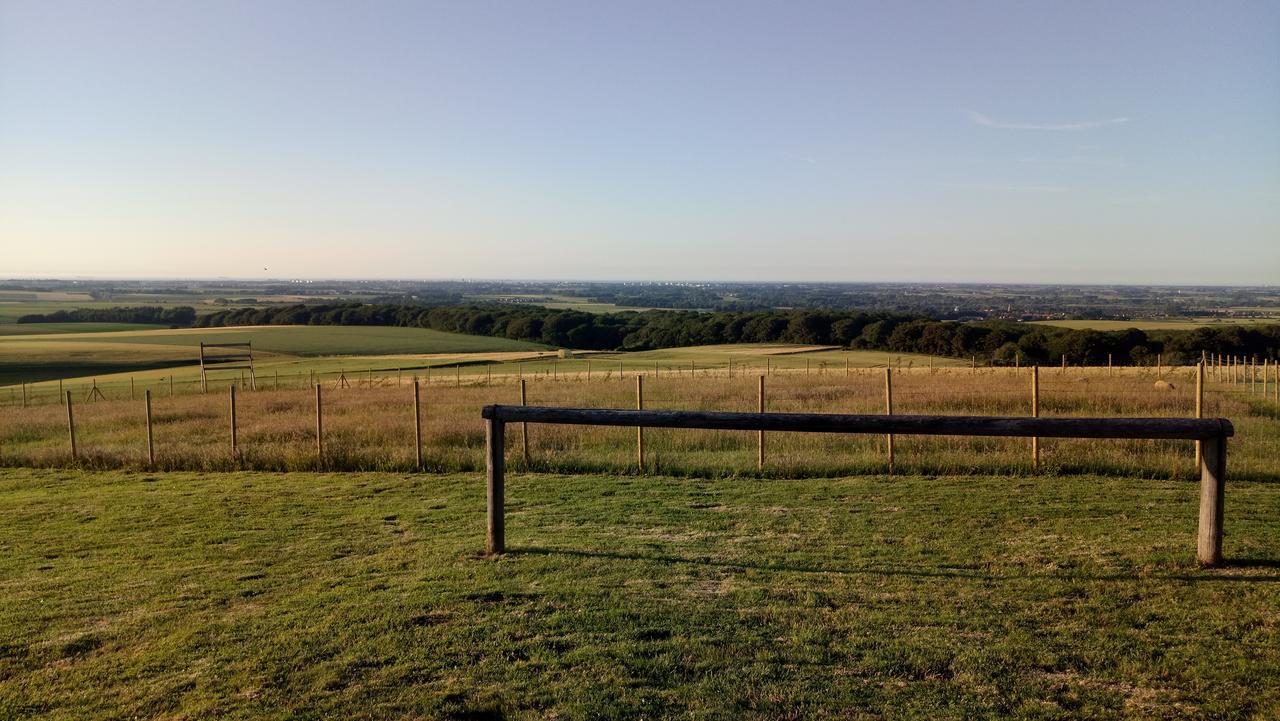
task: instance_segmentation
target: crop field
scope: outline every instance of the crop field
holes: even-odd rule
[[[532,474],[508,478],[510,553],[496,559],[482,557],[485,494],[479,474],[152,473],[20,469],[0,474],[0,714],[8,718],[349,718],[534,719],[557,718],[1148,719],[1273,718],[1280,713],[1280,567],[1280,488],[1273,481],[1229,483],[1225,570],[1199,570],[1192,556],[1198,486],[1183,480],[1076,476],[1056,478],[873,476],[800,481]]]
[[[1236,318],[1205,317],[1197,318],[1144,319],[1126,320],[1068,320],[1034,321],[1033,324],[1078,329],[1089,329],[1101,331],[1121,331],[1134,328],[1146,331],[1171,330],[1191,330],[1202,327],[1241,326],[1265,324],[1272,321],[1261,318]]]

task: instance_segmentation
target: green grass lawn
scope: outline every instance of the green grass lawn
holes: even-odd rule
[[[1280,713],[1280,486],[1233,482],[1227,487],[1226,569],[1202,571],[1193,564],[1197,486],[1184,482],[1090,477],[848,478],[807,481],[519,475],[508,478],[508,556],[483,559],[484,493],[480,476],[365,474],[148,474],[7,470],[0,477],[0,718],[507,718],[849,718],[860,719],[1273,718]]]

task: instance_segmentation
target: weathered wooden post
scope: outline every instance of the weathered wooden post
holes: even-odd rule
[[[322,410],[322,389],[320,384],[314,385],[315,399],[315,414],[316,448],[318,463],[323,467],[324,461],[323,427]]]
[[[758,472],[763,470],[765,455],[765,432],[760,429],[757,433],[758,448],[757,461]],[[765,376],[761,374],[758,378],[758,413],[765,413]]]
[[[63,380],[59,377],[58,384],[58,395],[60,404],[64,402]]]
[[[420,389],[418,381],[415,379],[413,383],[414,416],[415,436],[415,468],[419,471],[423,469],[423,460],[422,453],[423,449],[422,440],[421,406],[420,397]]]
[[[233,460],[238,458],[237,427],[236,398],[236,387],[233,382],[229,387],[229,404],[231,455]]]
[[[1203,441],[1201,472],[1201,486],[1197,547],[1197,559],[1203,566],[1216,566],[1222,563],[1223,506],[1226,474],[1227,440],[1224,434]]]
[[[591,365],[591,361],[589,358],[586,362],[586,379],[588,383],[591,381],[592,369]]]
[[[487,525],[486,534],[486,552],[490,555],[502,554],[505,550],[504,503],[504,421],[488,417],[486,424]]]
[[[522,445],[522,456],[527,470],[531,462],[529,447],[528,430],[528,422],[522,422],[522,431],[521,435]],[[519,382],[519,399],[521,407],[527,405],[526,386],[525,382],[522,378]]]
[[[73,461],[77,459],[78,455],[77,450],[71,391],[66,391],[65,398],[65,402],[67,413],[67,419],[70,449]]]
[[[1113,364],[1112,361],[1112,354],[1108,352],[1107,361],[1108,377],[1112,377]]]
[[[1032,367],[1031,417],[1039,417],[1039,380],[1038,365]],[[1031,439],[1031,450],[1034,470],[1038,471],[1040,466],[1039,438],[1034,436]]]
[[[893,415],[892,394],[892,368],[886,368],[885,373],[885,411],[886,415]],[[892,433],[886,434],[888,466],[889,474],[892,475],[894,471],[894,437]]]
[[[1195,397],[1195,418],[1203,418],[1203,391],[1205,371],[1203,359],[1197,367]],[[1203,443],[1200,439],[1195,442],[1195,455],[1197,468],[1202,465]]]
[[[639,470],[643,473],[645,469],[644,462],[644,430],[642,426],[637,426],[637,461]],[[636,406],[637,410],[643,410],[643,375],[639,373],[636,377]]]
[[[149,389],[144,391],[146,430],[146,442],[147,448],[148,466],[154,466],[154,454],[153,431],[152,417],[151,392]]]

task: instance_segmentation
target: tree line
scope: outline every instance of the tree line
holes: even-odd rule
[[[169,307],[153,306],[134,306],[132,307],[78,308],[70,310],[61,310],[44,314],[26,314],[19,317],[16,323],[68,323],[91,322],[159,324],[187,326],[192,324],[196,318],[195,308],[188,306]]]
[[[475,305],[424,306],[397,304],[340,303],[222,310],[196,319],[196,327],[244,325],[363,325],[416,327],[476,335],[494,336],[589,350],[647,350],[708,344],[782,342],[980,359],[998,364],[1057,364],[1064,355],[1071,364],[1102,365],[1110,359],[1116,365],[1154,364],[1157,354],[1163,354],[1166,363],[1195,363],[1203,352],[1275,358],[1280,350],[1280,325],[1206,327],[1188,331],[1102,331],[1073,329],[1005,321],[955,322],[900,312],[811,310],[730,312],[657,311],[596,314],[535,306]]]

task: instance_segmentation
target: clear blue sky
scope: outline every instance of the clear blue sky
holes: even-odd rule
[[[1180,283],[1280,283],[1280,2],[449,2],[106,2],[0,1],[0,277],[13,275],[998,281]]]

